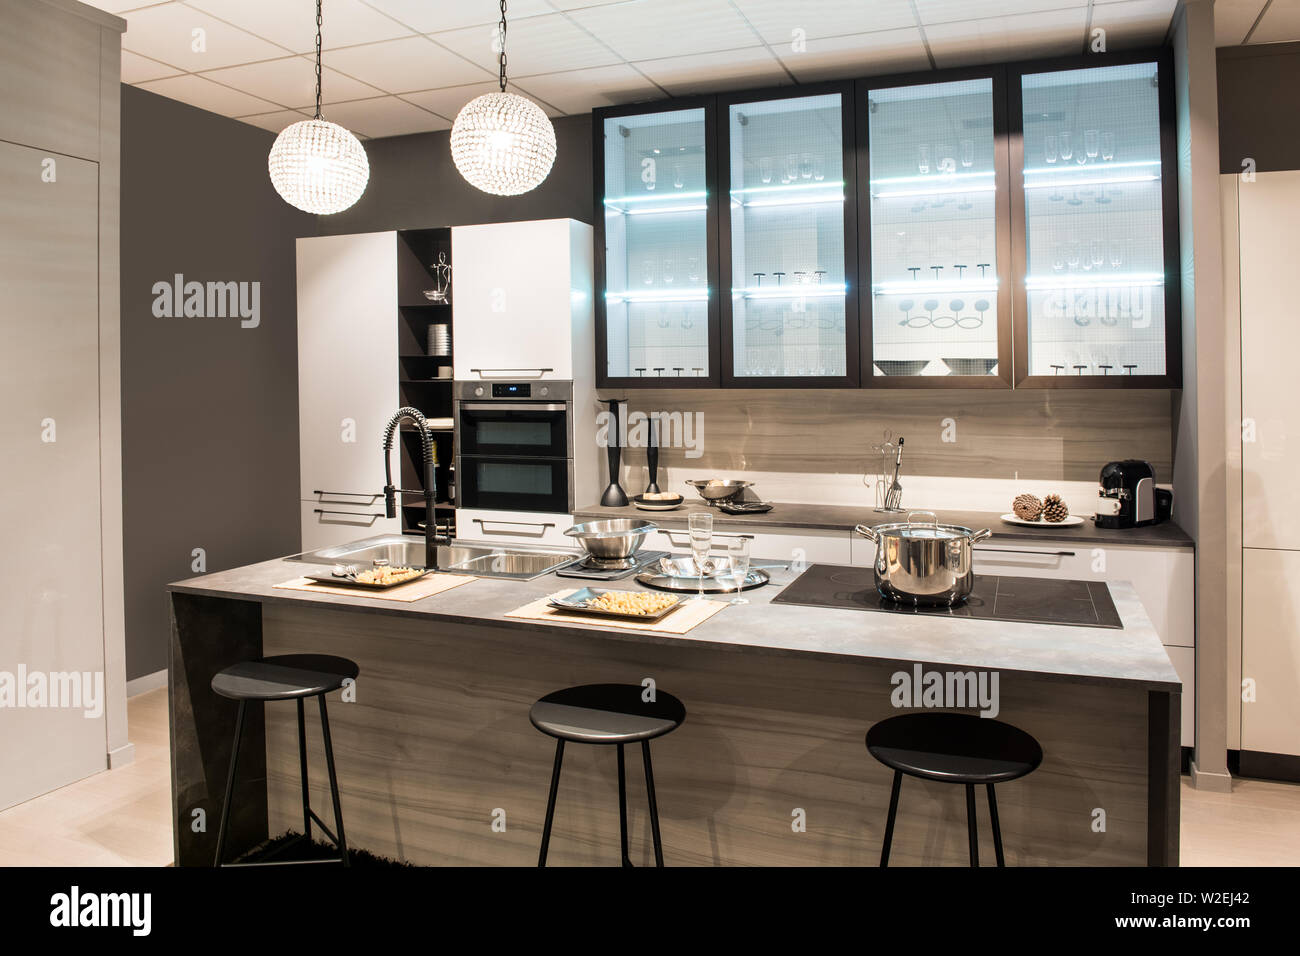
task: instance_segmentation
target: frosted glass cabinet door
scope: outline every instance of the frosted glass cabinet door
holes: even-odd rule
[[[870,223],[863,278],[870,283],[869,307],[863,307],[863,327],[870,330],[869,365],[862,371],[867,384],[882,387],[942,385],[1004,387],[1011,383],[1010,310],[1004,281],[1009,272],[1009,218],[1005,210],[1008,168],[1000,86],[989,72],[938,83],[894,85],[887,80],[870,85],[859,105],[867,135],[866,167],[858,200]]]
[[[723,290],[723,385],[856,386],[858,378],[856,294],[849,281],[852,264],[845,250],[855,250],[852,210],[845,198],[852,195],[853,165],[845,157],[845,142],[852,142],[851,86],[837,85],[787,91],[720,98],[719,113],[725,128],[723,169],[720,190],[727,198],[721,209],[720,284]]]
[[[617,108],[599,112],[603,151],[598,146],[598,197],[603,210],[603,229],[597,247],[597,378],[601,385],[663,385],[702,386],[717,383],[717,295],[708,278],[716,273],[716,208],[711,150],[715,139],[712,98],[697,106],[675,101],[676,108],[637,112]]]
[[[1016,192],[1015,222],[1025,230],[1017,261],[1023,308],[1017,308],[1017,383],[1052,385],[1084,384],[1165,385],[1177,374],[1176,339],[1167,328],[1166,315],[1176,315],[1177,286],[1166,281],[1175,271],[1170,244],[1178,238],[1173,219],[1171,123],[1164,88],[1173,78],[1156,60],[1052,72],[1025,73],[1011,81],[1012,113],[1022,127],[1015,167],[1024,187]]]

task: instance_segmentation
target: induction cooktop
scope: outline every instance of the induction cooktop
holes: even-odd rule
[[[1122,629],[1122,623],[1105,582],[985,575],[975,575],[973,590],[964,603],[951,607],[919,607],[897,603],[881,595],[875,588],[873,569],[869,568],[813,564],[771,601],[776,603],[918,615],[1069,626],[1080,626]]]

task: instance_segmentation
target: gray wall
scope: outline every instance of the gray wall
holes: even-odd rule
[[[1291,121],[1289,101],[1300,84],[1300,43],[1279,43],[1217,49],[1219,138],[1219,168],[1222,173],[1241,173],[1243,159],[1254,158],[1257,171],[1300,170],[1300,126]]]
[[[266,172],[266,156],[275,136],[271,133],[129,86],[122,86],[121,281],[125,605],[128,680],[166,668],[168,623],[163,587],[167,582],[191,576],[192,549],[204,548],[209,572],[296,551],[299,543],[297,389],[294,237],[315,234],[315,218],[292,209],[275,194]],[[176,272],[189,281],[260,281],[260,326],[247,329],[231,318],[155,318],[153,283],[171,280]]]

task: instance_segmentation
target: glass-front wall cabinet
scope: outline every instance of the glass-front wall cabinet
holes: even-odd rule
[[[994,125],[994,87],[990,76],[951,82],[869,90],[866,104],[870,173],[866,189],[870,215],[871,373],[876,379],[933,376],[1009,377],[1010,370],[1000,368],[1000,344],[1007,338],[1001,327],[998,242],[998,151]]]
[[[708,113],[704,107],[604,118],[604,228],[605,232],[604,337],[607,380],[680,379],[685,386],[710,376],[709,195],[709,158],[706,153]]]
[[[846,192],[844,150],[844,92],[726,103],[726,209],[722,225],[725,294],[730,296],[724,315],[725,383],[743,384],[776,379],[799,379],[801,384],[848,384],[857,377],[850,374],[846,262]],[[853,372],[858,364],[854,336]]]
[[[1157,62],[1145,62],[1020,76],[1023,134],[1023,217],[1025,232],[1024,292],[1027,322],[1024,337],[1016,346],[1027,354],[1023,373],[1031,377],[1094,376],[1166,376],[1167,366],[1165,291],[1166,278],[1160,104]]]

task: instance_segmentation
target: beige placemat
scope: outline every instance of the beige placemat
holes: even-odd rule
[[[685,634],[728,606],[726,602],[707,599],[702,601],[685,599],[680,600],[683,605],[658,621],[644,622],[628,619],[581,614],[549,607],[548,600],[572,593],[572,587],[554,593],[509,612],[504,616],[557,623],[680,634]]]
[[[273,586],[276,589],[285,589],[391,601],[414,602],[476,580],[473,576],[442,573],[434,573],[405,584],[383,591],[344,586],[335,586],[320,584],[302,576]]]

